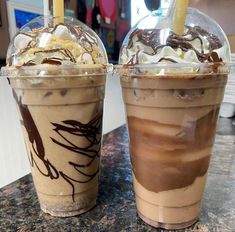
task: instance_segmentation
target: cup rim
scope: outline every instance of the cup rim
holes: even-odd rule
[[[114,67],[114,72],[119,73],[122,71],[126,73],[134,73],[137,75],[142,75],[143,73],[148,76],[148,75],[152,76],[154,75],[159,76],[164,74],[166,70],[167,75],[173,75],[177,74],[184,75],[202,75],[209,74],[207,75],[216,74],[228,74],[235,73],[235,62],[231,62],[225,63],[221,62],[211,63],[207,62],[209,63],[161,63],[139,64],[119,64],[115,66]],[[153,72],[147,73],[145,69],[150,69],[150,71],[155,69],[159,69],[159,72],[157,72],[153,74]]]
[[[29,78],[34,77],[41,78],[64,77],[75,77],[90,76],[105,75],[109,73],[113,70],[113,65],[108,63],[106,64],[71,64],[57,65],[41,64],[30,66],[22,66],[18,67],[14,66],[5,66],[1,68],[0,73],[0,77],[15,78]],[[43,73],[43,71],[65,71],[69,72],[69,70],[73,70],[74,71],[70,73],[72,74],[67,73],[47,74]],[[34,74],[30,75],[30,73],[31,72]]]

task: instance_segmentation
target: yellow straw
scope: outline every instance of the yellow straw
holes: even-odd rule
[[[62,23],[64,23],[64,18],[63,20],[64,14],[64,0],[53,0],[53,16],[56,17],[61,17],[57,19],[55,19],[55,24]]]
[[[184,33],[184,28],[185,22],[189,0],[176,0],[176,7],[173,20],[173,25],[172,29],[176,34],[181,35]]]

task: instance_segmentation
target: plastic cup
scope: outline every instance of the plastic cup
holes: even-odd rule
[[[63,64],[59,65],[41,64],[17,67],[12,66],[3,68],[2,75],[7,77],[12,88],[14,97],[17,104],[29,160],[31,165],[31,169],[35,188],[37,193],[41,208],[45,212],[55,216],[63,217],[72,216],[83,213],[95,206],[98,192],[98,182],[102,133],[102,122],[105,85],[107,70],[107,65],[103,64]],[[34,20],[24,27],[23,32],[43,24],[43,18],[39,18],[38,20]],[[95,37],[98,42],[102,44],[96,35],[89,29],[89,33]],[[41,36],[42,43],[45,43],[45,36]],[[88,30],[83,24],[80,24],[84,30]],[[107,59],[105,51],[103,49],[104,59]],[[12,47],[10,47],[10,53],[14,55]],[[71,25],[79,23],[73,20]],[[53,17],[49,21],[53,24]],[[63,47],[63,43],[58,45]]]
[[[200,26],[205,30],[219,38],[224,46],[224,62],[211,62],[204,63],[181,60],[172,50],[177,48],[165,50],[166,58],[156,55],[161,53],[163,47],[167,46],[171,22],[170,16],[171,10],[165,11],[161,10],[154,12],[139,22],[129,33],[124,41],[119,58],[119,65],[117,69],[120,76],[124,102],[126,111],[129,139],[129,148],[131,157],[133,180],[137,211],[141,219],[152,226],[168,229],[179,229],[189,227],[199,219],[200,210],[216,131],[216,127],[220,106],[223,99],[226,83],[231,66],[225,63],[229,61],[229,46],[225,34],[214,21],[200,12],[190,8],[186,20],[186,25],[192,27]],[[199,38],[192,46],[198,43],[200,48]],[[182,51],[182,57],[187,50]],[[156,61],[163,59],[164,63]],[[191,41],[189,36],[187,41]]]
[[[121,76],[121,82],[126,113],[129,135],[129,146],[131,157],[133,176],[133,181],[138,214],[143,221],[155,227],[162,227],[168,229],[176,229],[188,227],[198,220],[205,186],[212,149],[215,137],[217,119],[221,103],[223,99],[224,91],[227,80],[227,73],[211,73],[211,67],[204,67],[205,72],[207,68],[209,73],[193,74],[178,73],[177,75],[165,74],[161,74],[157,76],[139,74],[143,71],[141,70],[152,69],[156,70],[156,66],[148,67],[141,65],[131,68],[127,68]],[[169,72],[169,65],[164,67],[157,66],[163,71]],[[184,65],[178,64],[174,68],[184,69]]]

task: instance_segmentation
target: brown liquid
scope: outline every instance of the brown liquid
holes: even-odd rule
[[[10,79],[10,83],[13,89],[14,96],[19,108],[20,115],[22,119],[22,125],[34,182],[40,202],[42,210],[55,216],[70,216],[83,213],[95,205],[98,189],[98,179],[100,156],[102,132],[102,122],[105,74],[89,77],[52,77],[37,80],[35,85],[35,78],[21,79]]]
[[[200,203],[203,192],[216,130],[216,125],[220,104],[222,100],[227,77],[222,75],[205,75],[201,74],[196,76],[187,75],[179,77],[165,76],[151,77],[131,76],[133,77],[123,76],[121,80],[128,124],[129,136],[129,143],[132,165],[137,208],[142,219],[153,226],[161,226],[168,229],[181,228],[188,226],[198,218],[200,207]]]
[[[128,117],[128,123],[130,138],[130,149],[134,174],[140,184],[150,191],[157,192],[185,187],[191,185],[197,177],[205,175],[209,167],[210,153],[205,157],[188,162],[181,161],[181,156],[187,154],[189,157],[191,152],[199,151],[204,148],[211,147],[214,141],[216,118],[217,118],[218,110],[214,110],[206,116],[192,124],[192,128],[187,128],[183,137],[172,137],[152,132],[151,128],[161,126],[166,126],[153,121],[140,119],[133,117]],[[185,148],[170,151],[163,149],[166,147],[174,147],[175,144],[181,145]],[[192,152],[192,159],[195,159],[194,154]],[[167,127],[171,125],[166,125]]]

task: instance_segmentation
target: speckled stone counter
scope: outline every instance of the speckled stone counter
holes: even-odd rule
[[[101,163],[100,184],[100,188],[97,206],[87,213],[79,216],[68,218],[55,218],[40,211],[39,205],[33,185],[31,175],[28,175],[5,187],[0,190],[0,231],[19,231],[23,232],[30,231],[38,231],[57,232],[61,231],[102,232],[109,231],[113,232],[130,231],[163,231],[160,229],[155,229],[147,225],[138,218],[136,211],[132,184],[131,169],[128,148],[128,141],[126,127],[123,126],[115,130],[104,136],[104,144]],[[184,231],[207,232],[235,232],[235,147],[234,143],[235,137],[232,133],[220,133],[219,129],[217,136],[210,168],[203,204],[200,221],[196,225]]]

